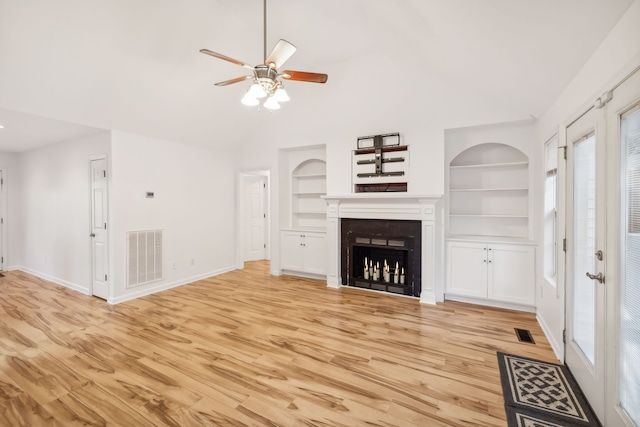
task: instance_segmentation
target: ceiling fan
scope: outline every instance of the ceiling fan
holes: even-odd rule
[[[255,106],[260,104],[260,99],[266,99],[262,105],[266,108],[271,110],[280,109],[280,102],[287,102],[289,98],[280,79],[296,81],[319,83],[326,83],[328,78],[327,74],[288,70],[278,71],[297,49],[294,45],[283,39],[279,40],[268,56],[266,52],[267,14],[267,0],[263,0],[263,48],[264,64],[254,66],[219,53],[206,49],[201,49],[200,52],[232,63],[251,70],[252,74],[216,83],[215,86],[226,86],[248,80],[254,81],[242,99],[242,103],[249,106]]]

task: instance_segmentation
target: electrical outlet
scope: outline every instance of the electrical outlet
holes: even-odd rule
[[[172,262],[171,266],[172,270],[176,270],[177,266],[177,264],[174,260],[174,262]]]
[[[191,265],[194,266],[195,264],[195,258],[192,258],[191,261]]]

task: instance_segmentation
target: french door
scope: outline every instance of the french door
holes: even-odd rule
[[[640,70],[613,90],[612,99],[602,108],[594,108],[568,127],[566,135],[567,155],[566,235],[567,239],[566,268],[566,329],[565,360],[600,420],[607,427],[640,426],[640,308]]]
[[[631,426],[640,426],[640,70],[615,89],[613,98],[607,106],[607,134],[609,158],[608,167],[612,172],[609,176],[607,205],[610,209],[610,219],[607,225],[607,234],[615,237],[608,240],[609,251],[616,261],[608,270],[607,293],[607,363],[606,412],[603,424],[608,427]]]
[[[568,128],[566,138],[567,146],[567,259],[566,279],[567,293],[565,361],[581,386],[592,407],[600,419],[604,419],[605,397],[605,341],[604,330],[606,314],[605,309],[605,267],[608,261],[606,251],[606,219],[605,186],[606,182],[605,119],[603,110],[593,109]]]

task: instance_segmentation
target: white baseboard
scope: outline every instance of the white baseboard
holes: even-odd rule
[[[171,283],[164,283],[151,287],[134,291],[125,295],[114,298],[109,298],[108,301],[111,304],[117,304],[159,292],[167,290],[198,281],[236,270],[236,265],[229,267],[179,280]]]
[[[338,278],[334,276],[328,276],[327,279],[327,287],[332,288],[336,288],[336,289],[341,287],[341,280]]]
[[[13,266],[9,268],[11,271],[18,270],[48,281],[68,288],[86,295],[91,295],[89,288],[49,275],[23,266]]]
[[[560,361],[562,363],[564,363],[564,344],[557,341],[554,336],[551,332],[551,330],[546,323],[543,318],[536,312],[536,319],[538,322],[553,350],[556,356]]]
[[[449,294],[445,294],[445,300],[448,300],[481,305],[499,308],[509,309],[518,311],[522,311],[526,312],[535,313],[535,307],[526,305],[496,301],[476,298]]]
[[[430,290],[428,291],[422,290],[420,296],[420,303],[434,305],[436,304],[436,296],[434,291]]]
[[[322,280],[326,280],[327,275],[322,275],[310,273],[300,272],[291,270],[287,270],[283,269],[280,275],[285,275],[301,277],[305,278]]]

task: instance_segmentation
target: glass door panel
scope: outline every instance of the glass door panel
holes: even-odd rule
[[[619,320],[620,324],[619,349],[619,391],[620,406],[636,425],[640,425],[640,263],[640,106],[637,106],[622,116],[620,122],[621,178],[621,215],[620,239],[621,244]]]
[[[573,238],[574,258],[573,279],[574,287],[573,310],[573,338],[575,342],[592,365],[594,365],[595,351],[595,292],[594,281],[586,276],[585,272],[595,272],[596,232],[596,211],[595,207],[596,189],[596,139],[595,134],[591,134],[574,143],[574,152],[573,168],[574,200],[573,220],[574,228]]]

